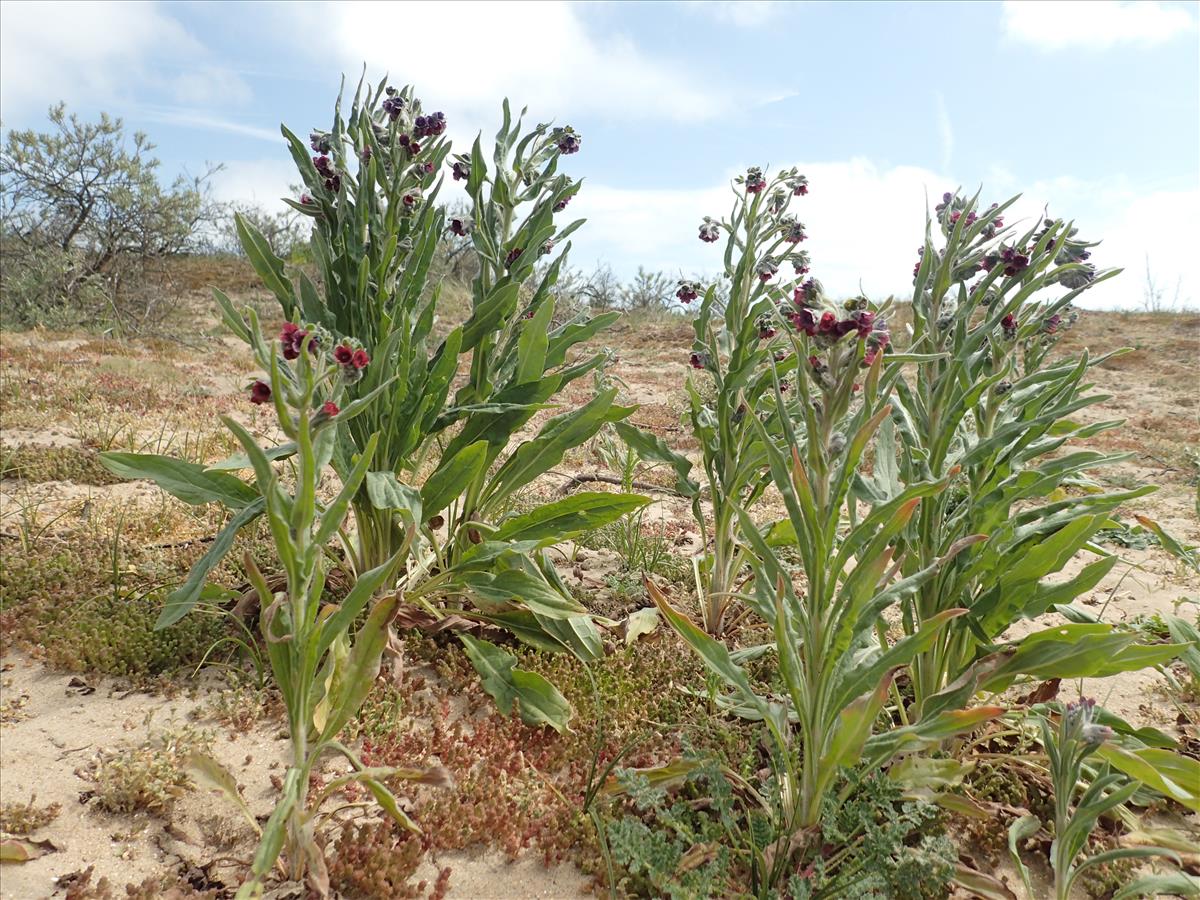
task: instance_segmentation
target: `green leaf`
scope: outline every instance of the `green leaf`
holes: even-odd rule
[[[505,715],[510,715],[515,701],[523,721],[532,726],[547,725],[561,733],[566,727],[571,714],[571,706],[554,686],[540,675],[516,668],[516,658],[494,644],[460,633],[460,638],[473,665],[480,676],[484,688]]]
[[[372,689],[380,666],[380,660],[388,639],[388,628],[399,607],[400,599],[396,593],[382,597],[375,605],[355,637],[345,669],[330,699],[330,716],[316,743],[320,744],[334,737],[357,712]]]
[[[542,578],[519,569],[510,569],[493,574],[489,572],[469,572],[462,577],[462,584],[476,596],[486,610],[488,604],[515,604],[524,606],[540,616],[562,619],[570,617],[586,611],[577,601],[560,593]]]
[[[219,502],[232,509],[241,509],[255,502],[259,497],[258,491],[236,477],[219,472],[207,470],[204,466],[166,456],[110,451],[99,454],[101,462],[110,472],[123,478],[151,480],[161,488],[179,499],[192,505]]]
[[[1030,896],[1034,895],[1031,883],[1029,870],[1020,857],[1020,842],[1033,836],[1041,830],[1041,822],[1038,817],[1031,815],[1024,815],[1013,821],[1008,830],[1008,845],[1010,854]]]
[[[463,493],[466,489],[484,470],[487,461],[488,441],[478,440],[453,455],[444,457],[439,467],[426,481],[421,490],[423,513],[427,518],[432,518],[447,507]]]
[[[496,533],[491,536],[492,540],[524,540],[557,542],[574,536],[582,532],[609,524],[649,503],[651,499],[646,496],[600,492],[581,492],[537,508],[528,513],[504,521]]]
[[[401,512],[410,525],[419,525],[423,522],[422,515],[422,498],[419,491],[399,481],[394,472],[367,472],[365,479],[366,491],[373,507],[380,510],[395,510]]]
[[[664,463],[672,467],[676,474],[676,489],[687,498],[699,494],[699,485],[688,477],[693,465],[687,457],[672,450],[662,439],[650,432],[642,430],[624,421],[613,422],[614,428],[623,441],[637,453],[645,462]]]
[[[155,631],[167,627],[175,623],[190,611],[202,597],[206,579],[232,548],[238,532],[264,512],[266,502],[259,497],[254,503],[239,510],[215,537],[207,551],[192,567],[185,582],[168,596],[163,609],[155,623]]]
[[[236,471],[252,467],[252,462],[246,453],[238,453],[205,467],[207,472]],[[264,454],[268,460],[273,461],[289,458],[296,453],[297,448],[294,442],[288,442],[276,447],[264,450]]]
[[[239,214],[235,214],[235,225],[242,246],[255,270],[266,286],[278,299],[286,317],[290,317],[295,306],[295,302],[292,287],[285,274],[284,261],[274,254],[268,241],[254,225]]]
[[[1096,754],[1127,775],[1195,812],[1200,812],[1200,761],[1166,749],[1150,748],[1131,750],[1107,741],[1096,750]]]
[[[1181,872],[1172,872],[1164,874],[1143,876],[1118,889],[1112,896],[1111,900],[1130,900],[1137,897],[1170,895],[1188,898],[1193,897],[1200,897],[1200,878]]]

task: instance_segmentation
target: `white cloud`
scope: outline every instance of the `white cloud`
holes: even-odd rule
[[[834,297],[863,292],[877,300],[892,294],[904,298],[911,290],[911,270],[923,237],[925,209],[957,184],[950,176],[922,168],[881,166],[862,157],[840,162],[798,163],[811,181],[811,193],[793,204],[811,237],[802,245],[814,259],[813,271]],[[1137,308],[1141,302],[1147,254],[1158,279],[1172,291],[1179,280],[1182,301],[1200,299],[1200,263],[1193,249],[1200,240],[1193,212],[1200,207],[1200,192],[1192,188],[1139,192],[1121,178],[1096,183],[1066,176],[1022,185],[1012,174],[997,170],[985,185],[986,203],[1022,193],[1007,219],[1030,228],[1045,214],[1074,219],[1083,239],[1104,241],[1093,252],[1093,262],[1100,268],[1124,268],[1124,273],[1084,294],[1081,305],[1091,308]],[[721,266],[720,249],[697,240],[696,230],[702,215],[726,215],[733,199],[725,184],[686,190],[628,190],[588,182],[569,210],[589,220],[575,237],[572,264],[586,269],[599,262],[609,262],[626,278],[641,264],[676,276],[682,273],[715,273]]]
[[[1186,7],[1171,5],[1153,0],[1040,0],[1005,0],[1003,7],[1003,24],[1006,36],[1048,51],[1075,46],[1101,50],[1118,44],[1155,45],[1196,30],[1196,20]]]
[[[147,106],[139,108],[140,118],[149,121],[208,131],[222,131],[277,143],[281,146],[286,145],[279,129],[240,122],[194,109],[174,107],[157,107]]]
[[[369,73],[388,72],[395,83],[428,82],[430,72],[437,72],[427,102],[438,108],[451,109],[472,124],[491,122],[503,95],[528,105],[540,119],[598,114],[626,121],[662,118],[681,121],[698,121],[718,115],[732,107],[734,96],[728,88],[716,85],[699,59],[670,60],[643,52],[633,41],[618,32],[601,36],[580,17],[580,7],[564,2],[460,2],[449,4],[420,0],[416,2],[349,2],[306,8],[320,17],[322,30],[332,37],[340,61],[352,72],[366,62]],[[440,22],[447,28],[410,32],[406,24]]]
[[[682,0],[681,5],[690,11],[707,15],[719,22],[746,28],[759,27],[771,21],[783,8],[785,4],[776,0]]]
[[[164,88],[172,98],[191,103],[224,103],[248,100],[251,91],[238,75],[213,64],[206,49],[159,3],[95,2],[5,2],[0,5],[0,97],[6,122],[16,115],[39,112],[61,99],[74,106],[86,101],[110,104],[128,98],[150,86]],[[164,63],[183,72],[176,79],[163,79],[156,65]]]
[[[272,212],[282,211],[285,207],[280,198],[296,196],[291,187],[301,181],[294,166],[282,153],[271,158],[226,161],[222,170],[213,179],[213,194],[218,201],[252,202]]]

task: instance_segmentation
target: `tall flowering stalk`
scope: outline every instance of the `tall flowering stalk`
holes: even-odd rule
[[[1096,270],[1088,260],[1090,245],[1078,241],[1070,224],[1048,218],[1021,232],[1003,222],[1013,201],[981,209],[977,198],[947,194],[931,216],[914,274],[911,348],[921,359],[897,381],[894,413],[880,430],[874,470],[854,483],[858,498],[878,507],[911,484],[948,481],[948,490],[924,503],[897,539],[895,555],[905,575],[924,569],[969,534],[987,534],[989,539],[958,556],[903,603],[903,628],[911,635],[949,609],[967,608],[913,663],[914,704],[903,715],[914,720],[965,703],[976,692],[998,689],[1019,673],[1039,672],[1043,677],[1140,667],[1132,636],[1083,621],[1030,637],[1019,647],[998,644],[1013,621],[1068,607],[1072,599],[1095,586],[1118,561],[1103,555],[1069,580],[1053,578],[1105,523],[1112,509],[1155,488],[1064,495],[1063,487],[1083,481],[1090,470],[1128,457],[1071,447],[1070,443],[1118,426],[1118,421],[1079,424],[1074,414],[1109,398],[1087,392],[1087,369],[1103,360],[1083,354],[1052,363],[1046,354],[1054,333],[1065,325],[1076,297],[1117,272]]]
[[[709,393],[692,376],[687,379],[688,408],[685,417],[701,446],[703,487],[690,478],[691,462],[666,448],[652,436],[621,425],[617,428],[646,458],[670,463],[677,471],[679,487],[690,499],[706,550],[694,560],[694,576],[705,631],[718,637],[726,632],[747,559],[747,549],[739,537],[736,507],[752,508],[771,481],[762,437],[752,424],[762,416],[770,440],[778,441],[784,434],[780,419],[789,413],[772,403],[772,366],[784,376],[797,365],[779,331],[778,308],[798,297],[820,293],[816,281],[806,278],[810,259],[798,246],[807,237],[804,226],[790,210],[794,199],[808,192],[807,180],[794,169],[781,172],[769,181],[759,168],[752,168],[733,183],[734,205],[729,220],[703,219],[697,237],[707,243],[725,242],[724,265],[728,291],[711,286],[704,292],[694,324],[695,338],[688,363],[714,386]],[[698,295],[697,284],[685,280],[676,295],[687,304]],[[702,497],[711,503],[711,527],[705,514]]]
[[[286,707],[291,758],[275,810],[263,828],[250,879],[237,896],[257,897],[282,856],[281,873],[291,881],[307,882],[317,896],[328,895],[329,885],[323,854],[315,838],[322,802],[335,790],[353,781],[361,783],[402,827],[420,831],[401,809],[386,782],[397,778],[439,783],[444,772],[366,766],[337,736],[371,691],[400,597],[393,593],[371,603],[391,568],[388,564],[363,574],[339,606],[327,605],[323,595],[328,562],[326,544],[341,528],[354,495],[368,473],[377,445],[377,435],[370,438],[332,501],[319,502],[316,490],[335,448],[338,425],[361,415],[374,397],[369,394],[353,402],[347,399],[349,388],[361,379],[368,362],[363,351],[331,340],[327,332],[292,322],[285,326],[278,343],[266,344],[253,313],[236,323],[255,348],[257,361],[270,375],[252,385],[250,402],[273,407],[279,427],[295,447],[285,465],[295,477],[289,488],[268,453],[240,423],[226,416],[223,421],[240,443],[255,476],[258,497],[244,511],[265,513],[285,580],[282,591],[273,589],[248,552],[243,565],[263,604],[259,620],[269,662]],[[313,798],[309,786],[319,760],[333,753],[343,756],[352,768]],[[234,787],[235,781],[216,761],[196,755],[193,765],[246,809]],[[245,485],[233,476],[212,474],[210,484],[241,492]]]
[[[947,711],[918,725],[873,733],[900,670],[965,609],[948,610],[915,633],[890,644],[879,628],[883,613],[903,600],[978,537],[963,541],[922,571],[900,578],[890,544],[921,504],[945,491],[948,481],[914,484],[866,517],[856,517],[850,488],[876,430],[889,413],[888,392],[909,357],[885,354],[887,333],[876,329],[880,312],[857,300],[841,310],[789,303],[777,320],[792,357],[805,360],[800,367],[786,367],[791,383],[786,391],[782,363],[766,367],[769,407],[747,417],[769,478],[782,497],[789,516],[781,522],[759,527],[740,498],[730,499],[752,572],[752,584],[737,596],[772,629],[779,675],[787,693],[782,702],[759,691],[728,648],[677,611],[650,581],[646,583],[666,620],[730,691],[719,703],[765,723],[774,776],[755,791],[757,805],[769,812],[769,833],[758,827],[746,835],[758,896],[769,896],[812,865],[821,865],[835,884],[838,857],[822,860],[821,820],[848,795],[832,790],[843,769],[867,771],[886,764],[900,752],[927,746],[1001,713],[995,706]],[[793,545],[801,562],[803,581],[775,552],[780,544]],[[767,422],[777,422],[782,436],[771,435]]]

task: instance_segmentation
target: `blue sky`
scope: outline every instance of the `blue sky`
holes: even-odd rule
[[[115,113],[156,141],[166,174],[223,161],[218,194],[275,205],[294,177],[277,129],[282,121],[300,133],[328,121],[341,72],[354,81],[365,62],[371,77],[415,84],[427,107],[445,110],[455,142],[494,132],[502,95],[529,106],[531,118],[571,124],[584,134],[583,151],[566,162],[586,187],[572,208],[590,219],[574,243],[573,263],[586,269],[603,260],[625,275],[641,264],[675,273],[712,269],[718,253],[694,239],[699,216],[727,212],[729,178],[748,165],[802,166],[813,187],[801,206],[816,274],[835,292],[901,293],[909,286],[914,250],[921,238],[925,200],[955,186],[983,187],[989,202],[1021,192],[1020,214],[1074,217],[1085,236],[1105,239],[1095,261],[1127,268],[1124,276],[1094,292],[1091,305],[1133,307],[1141,302],[1147,254],[1158,279],[1194,305],[1200,301],[1200,75],[1199,4],[1188,2],[1018,2],[842,3],[826,2],[352,3],[11,3],[0,3],[0,113],[4,128],[38,126],[48,105],[61,98],[80,114]]]

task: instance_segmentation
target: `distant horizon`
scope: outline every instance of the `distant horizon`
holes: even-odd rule
[[[586,272],[605,263],[626,282],[640,266],[674,276],[718,271],[720,251],[695,239],[702,215],[723,216],[730,204],[727,184],[748,166],[801,167],[812,187],[796,210],[807,227],[814,273],[834,295],[905,296],[928,208],[945,190],[983,188],[985,205],[1022,193],[1011,220],[1035,221],[1043,213],[1076,221],[1082,238],[1102,241],[1091,259],[1099,268],[1124,267],[1123,275],[1081,296],[1081,308],[1139,309],[1144,303],[1147,260],[1169,303],[1178,286],[1181,305],[1200,305],[1200,49],[1196,2],[1061,0],[973,3],[788,3],[764,1],[628,3],[45,3],[0,1],[0,119],[4,128],[47,130],[46,109],[59,100],[88,120],[105,110],[155,141],[164,179],[220,161],[226,168],[213,179],[216,197],[283,209],[280,199],[298,179],[277,127],[281,121],[300,135],[328,122],[343,71],[350,92],[364,66],[372,83],[390,68],[395,84],[414,83],[427,108],[445,110],[457,150],[466,150],[475,133],[494,134],[505,93],[534,120],[571,124],[583,134],[583,151],[564,161],[564,170],[585,182],[571,210],[590,222],[572,240],[571,265]]]

